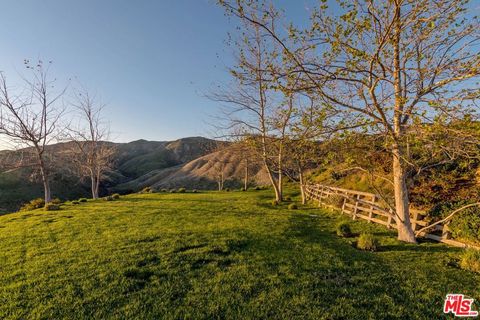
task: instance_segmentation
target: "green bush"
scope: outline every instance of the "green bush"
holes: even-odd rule
[[[38,199],[34,199],[27,203],[21,206],[20,211],[27,211],[42,208],[46,205],[45,204],[44,199],[40,198],[36,198]]]
[[[81,202],[75,200],[70,203],[74,205],[79,205],[80,203]]]
[[[81,203],[87,202],[87,199],[85,198],[81,198],[77,201]]]
[[[168,190],[163,188],[162,190],[161,188],[161,192],[165,193],[169,191]]]
[[[174,189],[170,189],[170,191],[168,192],[172,193],[176,193],[176,190]]]
[[[140,193],[152,193],[153,191],[151,187],[146,187],[142,189]]]
[[[463,252],[462,252],[460,260],[460,267],[463,269],[475,272],[480,273],[480,250],[472,249],[468,249]]]
[[[451,231],[452,237],[456,239],[463,239],[468,241],[480,243],[480,207],[470,207],[456,214],[452,219],[448,227]],[[444,218],[450,214],[451,212],[468,204],[468,201],[459,201],[459,202],[438,204],[429,211],[427,217],[434,219],[439,219]]]
[[[290,196],[285,196],[284,199],[286,201],[291,201],[292,200]]]
[[[185,193],[186,191],[186,189],[182,187],[183,188],[180,188],[178,189],[178,193]]]
[[[294,210],[298,209],[298,206],[296,204],[292,203],[288,205],[288,209],[290,210]]]
[[[46,204],[45,203],[44,210],[47,211],[56,211],[60,210],[60,206],[61,205],[57,204],[51,202]]]
[[[339,223],[338,223],[336,227],[336,234],[341,237],[348,237],[352,234],[350,226],[348,222],[343,221]]]
[[[370,233],[362,233],[359,238],[357,244],[357,248],[361,250],[368,251],[377,251],[378,247],[379,246],[378,241],[374,235]]]
[[[107,196],[103,198],[105,201],[112,201],[115,199],[111,196]]]
[[[256,186],[255,188],[254,186],[254,190],[258,190],[257,191],[262,189],[258,186]]]
[[[192,192],[193,193],[198,193],[198,190],[197,189],[193,189]]]
[[[52,199],[50,202],[50,203],[59,205],[63,202],[58,198],[54,198],[56,199]]]
[[[226,193],[227,192],[230,192],[230,188],[225,188]]]
[[[271,203],[272,206],[276,206],[280,203],[276,200],[272,200]]]
[[[120,199],[120,194],[116,193],[114,194],[112,194],[111,197],[116,200],[116,199]]]

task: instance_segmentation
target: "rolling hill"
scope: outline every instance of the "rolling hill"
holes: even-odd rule
[[[102,184],[101,189],[101,195],[113,192],[129,193],[138,191],[147,186],[159,189],[185,187],[191,189],[213,189],[217,187],[218,172],[220,163],[224,164],[225,187],[240,187],[244,176],[245,167],[242,160],[228,147],[228,143],[200,137],[191,137],[172,141],[155,141],[139,140],[127,143],[121,143],[103,142],[110,144],[116,148],[113,169]],[[21,204],[38,197],[42,197],[42,189],[34,170],[27,168],[11,169],[2,165],[7,157],[21,157],[21,151],[0,151],[0,212],[16,210]],[[89,195],[88,181],[81,182],[77,177],[73,177],[59,158],[55,164],[55,171],[51,178],[53,195],[65,200],[77,198]],[[267,177],[259,165],[249,165],[250,181],[254,184],[268,184]],[[60,154],[72,145],[67,142],[48,146],[47,151],[53,154]],[[223,151],[216,151],[220,145]]]

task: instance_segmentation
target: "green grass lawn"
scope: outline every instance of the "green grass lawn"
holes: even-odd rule
[[[335,235],[335,225],[345,217],[310,207],[299,210],[289,210],[284,206],[272,207],[269,203],[270,191],[181,194],[134,194],[109,203],[101,200],[75,205],[64,205],[62,211],[50,212],[39,210],[0,216],[0,319],[122,319],[129,318],[152,319],[426,319],[441,319],[444,298],[447,293],[462,293],[480,300],[480,275],[460,270],[457,265],[459,250],[435,243],[409,245],[396,242],[394,233],[381,227],[357,221],[351,223],[354,233],[369,229],[380,238],[381,252],[359,252],[353,245],[355,238],[340,238]]]

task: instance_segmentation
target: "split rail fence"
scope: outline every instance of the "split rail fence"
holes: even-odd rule
[[[351,216],[353,220],[357,219],[361,219],[386,226],[388,228],[396,228],[396,223],[394,217],[394,211],[390,208],[385,208],[378,195],[371,193],[345,189],[318,184],[313,185],[305,185],[304,189],[307,199],[315,201],[320,206],[328,207],[340,211],[344,214]],[[451,233],[448,227],[449,221],[442,224],[438,224],[428,231],[429,233],[423,232],[419,235],[426,238],[441,242],[458,247],[469,247],[470,245],[451,239]],[[410,209],[411,221],[414,232],[432,223],[423,219],[426,217],[425,211]]]

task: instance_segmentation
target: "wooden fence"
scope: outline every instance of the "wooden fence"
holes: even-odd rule
[[[396,224],[393,210],[384,206],[376,194],[328,186],[319,184],[314,185],[305,185],[304,188],[307,199],[312,200],[317,202],[319,206],[323,206],[338,210],[352,217],[352,219],[363,219],[371,223],[381,224],[389,228],[396,228]],[[470,245],[451,239],[451,233],[448,227],[449,221],[444,224],[438,224],[428,231],[429,233],[422,232],[420,236],[454,246],[459,247],[475,247]],[[410,209],[412,227],[415,232],[428,225],[432,222],[423,220],[426,215],[424,211]]]

